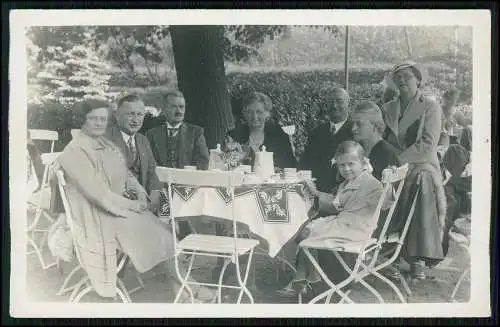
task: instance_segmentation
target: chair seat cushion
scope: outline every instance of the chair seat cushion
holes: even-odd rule
[[[186,250],[203,252],[207,252],[242,255],[254,248],[259,244],[259,241],[254,239],[241,238],[237,238],[237,248],[235,249],[234,237],[198,234],[190,234],[178,243],[178,248],[182,250]]]

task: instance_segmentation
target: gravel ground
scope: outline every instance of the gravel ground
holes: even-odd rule
[[[448,302],[454,286],[460,275],[469,263],[468,253],[451,240],[448,256],[437,268],[427,271],[432,280],[425,280],[410,286],[413,294],[407,297],[407,301],[413,303],[439,303]],[[264,256],[255,256],[253,262],[255,273],[250,275],[249,282],[256,303],[296,303],[297,298],[285,299],[276,296],[274,291],[284,286],[291,278],[291,270],[280,269],[281,265]],[[56,294],[64,279],[74,266],[75,262],[62,264],[63,275],[59,274],[56,268],[42,269],[35,255],[29,255],[27,261],[27,280],[28,298],[33,301],[54,302],[63,302],[68,300],[69,294],[58,296]],[[172,302],[174,295],[167,284],[163,282],[163,277],[157,268],[141,276],[146,286],[131,295],[133,301],[141,303],[159,303]],[[215,263],[214,258],[201,258],[194,263],[198,268],[192,274],[199,280],[209,280]],[[349,295],[356,303],[377,303],[376,298],[365,288],[360,285],[355,285]],[[368,280],[372,286],[378,290],[386,302],[398,302],[396,295],[387,285],[378,280]],[[469,302],[470,286],[469,278],[465,279],[456,296],[456,302]],[[129,289],[135,288],[138,284],[132,267],[128,267],[123,280]],[[94,293],[88,293],[80,302],[114,302],[114,300],[101,299]],[[44,254],[50,261],[50,254],[47,248]],[[288,254],[284,257],[292,257],[291,250],[285,249]],[[244,296],[243,303],[249,302]]]

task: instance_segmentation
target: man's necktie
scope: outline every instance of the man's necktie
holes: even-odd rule
[[[169,137],[173,137],[177,134],[178,130],[178,128],[168,128],[168,135]]]
[[[336,127],[335,124],[331,124],[330,127],[330,133],[332,136],[335,135],[336,131]]]
[[[128,145],[129,155],[130,160],[132,163],[135,162],[136,158],[137,155],[135,146],[133,137],[130,137],[128,141]]]

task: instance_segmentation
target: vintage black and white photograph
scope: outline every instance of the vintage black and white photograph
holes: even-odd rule
[[[79,316],[94,312],[106,315],[151,317],[236,315],[257,316],[281,312],[283,317],[325,315],[341,316],[400,315],[489,315],[490,133],[490,20],[489,11],[380,11],[327,11],[303,15],[225,10],[202,14],[191,10],[112,11],[69,10],[64,14],[41,10],[11,16],[11,105],[9,118],[11,138],[10,170],[12,250],[11,315]]]

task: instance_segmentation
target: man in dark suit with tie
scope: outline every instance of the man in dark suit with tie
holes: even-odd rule
[[[352,139],[352,124],[348,118],[349,112],[349,97],[346,91],[342,88],[336,87],[325,95],[327,99],[326,115],[327,121],[316,127],[311,133],[304,151],[299,162],[300,169],[312,171],[312,175],[317,179],[316,184],[318,191],[331,193],[340,182],[336,167],[332,162],[333,157],[337,147],[341,142]]]
[[[184,122],[185,106],[185,100],[183,94],[179,91],[170,91],[164,95],[165,105],[162,109],[167,121],[164,125],[156,127],[147,131],[146,136],[150,143],[156,161],[160,166],[176,168],[182,168],[185,166],[196,166],[200,170],[204,170],[208,169],[209,155],[209,151],[205,140],[203,128],[202,127]]]
[[[151,203],[153,207],[159,205],[159,192],[151,192],[153,191],[160,190],[162,186],[156,174],[156,162],[151,149],[149,142],[145,136],[138,132],[142,126],[145,115],[145,105],[137,94],[130,94],[120,98],[117,102],[117,109],[112,120],[107,130],[107,137],[119,147],[127,160],[128,168],[132,172],[139,182],[151,196]]]
[[[301,157],[299,164],[300,169],[304,169],[311,170],[313,177],[317,178],[316,183],[316,190],[327,193],[333,193],[338,186],[342,181],[337,168],[332,162],[337,147],[341,142],[353,139],[352,130],[352,123],[349,117],[350,110],[349,107],[350,101],[349,96],[345,89],[337,87],[326,93],[326,122],[319,125],[312,131],[304,152]],[[325,250],[318,250],[318,260],[326,274],[335,282],[339,282],[345,277],[338,261],[331,251]],[[323,210],[319,205],[319,197],[316,202],[320,215],[328,215],[329,213]],[[323,290],[324,283],[320,283],[319,288],[314,287],[314,295]],[[351,265],[351,260],[348,258],[343,258]]]
[[[183,94],[179,91],[171,91],[166,93],[163,97],[165,105],[162,109],[166,119],[165,124],[151,129],[146,132],[146,136],[150,143],[153,154],[159,166],[175,168],[182,168],[185,166],[196,166],[198,170],[204,170],[208,169],[209,157],[209,151],[205,140],[203,128],[202,127],[184,122],[185,108],[185,100]],[[179,237],[181,239],[192,231],[193,227],[186,222],[179,223]]]

